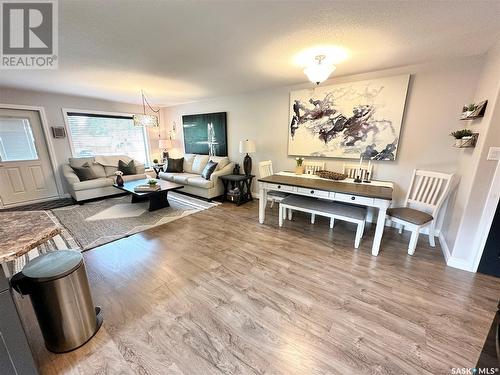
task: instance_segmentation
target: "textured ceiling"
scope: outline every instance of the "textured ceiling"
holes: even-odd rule
[[[167,105],[306,81],[301,65],[305,50],[318,45],[335,46],[341,53],[333,57],[338,61],[334,76],[352,74],[417,63],[484,53],[500,36],[500,1],[272,1],[207,1],[201,2],[131,0],[81,1],[59,0],[59,69],[52,71],[0,71],[0,85],[80,95],[136,103],[140,101],[139,89],[143,88],[156,105]]]

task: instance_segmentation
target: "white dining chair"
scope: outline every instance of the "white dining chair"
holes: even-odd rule
[[[326,169],[325,168],[325,162],[309,161],[303,161],[304,173],[307,174],[314,175],[317,171]]]
[[[355,164],[355,163],[352,164],[344,163],[343,168],[343,173],[347,175],[348,179],[349,178],[355,179],[359,174],[359,164]],[[370,164],[370,166],[366,165],[362,165],[361,168],[361,174],[360,178],[363,180],[367,180],[367,177],[371,180],[373,176],[372,171],[373,165]]]
[[[438,172],[419,170],[415,169],[413,174],[405,201],[404,207],[388,208],[387,213],[388,219],[399,224],[399,233],[401,233],[406,226],[412,233],[408,248],[408,254],[413,255],[416,247],[420,230],[425,227],[428,227],[429,233],[429,242],[430,246],[435,247],[435,225],[440,208],[454,186],[454,174],[447,174]]]
[[[273,170],[272,161],[270,160],[266,160],[268,161],[263,161],[258,163],[259,173],[260,178],[268,177],[269,176],[274,174]],[[267,194],[267,200],[271,202],[270,207],[272,208],[275,202],[279,202],[288,195],[287,193],[275,191],[269,191]]]

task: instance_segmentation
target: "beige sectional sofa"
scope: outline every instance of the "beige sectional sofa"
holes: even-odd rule
[[[68,189],[72,197],[77,201],[84,201],[90,199],[103,197],[122,193],[124,192],[112,186],[115,181],[115,177],[114,173],[118,170],[118,161],[121,160],[127,163],[133,159],[124,155],[119,155],[115,156],[102,156],[75,158],[69,158],[68,163],[63,165],[62,171],[68,186]],[[77,167],[81,167],[84,163],[88,163],[98,178],[85,181],[81,181],[70,166]],[[145,166],[136,161],[135,162],[137,174],[123,176],[124,181],[142,179],[146,178],[145,170]]]
[[[193,154],[185,154],[183,164],[183,172],[160,172],[159,177],[164,180],[178,183],[184,185],[182,192],[195,195],[209,199],[219,196],[223,194],[223,185],[219,178],[220,176],[225,175],[232,174],[235,164],[230,161],[228,157],[222,157]],[[217,163],[217,167],[208,180],[200,175],[210,159]],[[165,165],[164,170],[167,170]]]

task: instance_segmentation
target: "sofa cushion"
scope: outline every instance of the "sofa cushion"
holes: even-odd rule
[[[106,187],[110,186],[114,184],[114,180],[111,178],[98,178],[100,179],[96,179],[78,182],[74,184],[73,185],[73,190],[78,191],[92,189]]]
[[[125,182],[130,181],[142,179],[146,179],[146,174],[142,173],[137,173],[139,174],[126,175],[122,176],[122,177]]]
[[[198,174],[188,173],[176,173],[178,174],[174,174],[173,179],[174,182],[181,184],[187,184],[188,182],[188,178],[193,177],[199,177],[199,175]]]
[[[98,178],[102,178],[106,177],[106,174],[103,166],[95,162],[95,158],[93,157],[83,157],[81,158],[69,158],[68,160],[69,164],[72,168],[76,167],[80,167],[84,164],[87,163],[91,166],[90,167],[96,176]]]
[[[209,155],[195,155],[195,156],[192,167],[192,173],[201,174],[203,170],[207,164],[209,159]]]
[[[95,158],[95,163],[99,164],[104,167],[106,177],[110,177],[110,176],[114,177],[114,172],[118,171],[118,167],[119,159],[127,163],[133,159],[125,155],[97,155]]]
[[[187,184],[191,186],[199,187],[208,189],[213,187],[214,186],[214,182],[210,180],[207,180],[201,176],[196,176],[194,177],[189,177],[187,180]]]
[[[216,163],[217,163],[216,171],[222,169],[230,163],[230,161],[228,157],[212,156],[210,156],[209,159],[210,160]]]
[[[185,170],[183,170],[184,162],[184,158],[175,159],[171,158],[167,158],[167,163],[166,170],[164,171],[169,172],[181,173]]]
[[[178,173],[164,172],[160,172],[159,174],[159,178],[169,181],[173,181],[174,174],[175,175],[180,174]]]
[[[124,160],[119,160],[118,163],[118,170],[124,173],[122,174],[125,175],[132,175],[136,174],[136,169],[134,160],[131,160],[127,162],[122,161]]]
[[[210,177],[217,167],[217,163],[213,161],[209,160],[202,172],[201,175],[204,179],[209,180],[210,180]]]
[[[185,154],[184,157],[183,167],[183,171],[187,173],[192,173],[192,166],[194,161],[195,155],[196,154]]]
[[[80,181],[84,181],[96,179],[98,178],[90,166],[88,162],[87,162],[82,165],[82,166],[78,167],[74,166],[72,168],[75,173],[78,177]]]

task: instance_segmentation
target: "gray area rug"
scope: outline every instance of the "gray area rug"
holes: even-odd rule
[[[121,196],[93,202],[54,209],[51,211],[62,225],[75,240],[83,251],[105,244],[151,228],[160,225],[179,219],[183,217],[218,205],[218,203],[210,202],[170,191],[168,198],[171,206],[151,212],[148,211],[149,202],[131,203],[131,196]]]

